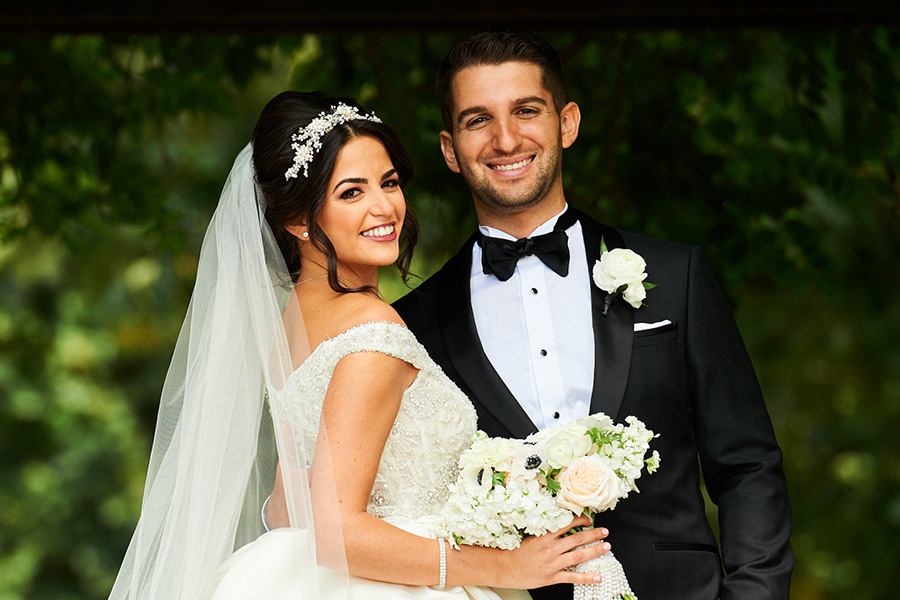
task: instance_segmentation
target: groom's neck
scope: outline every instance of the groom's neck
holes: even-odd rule
[[[533,231],[563,210],[565,206],[564,197],[552,202],[545,201],[520,211],[514,212],[491,210],[476,203],[476,212],[479,225],[493,228],[504,232],[517,239],[529,236]]]

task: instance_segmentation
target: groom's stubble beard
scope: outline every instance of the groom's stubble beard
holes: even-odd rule
[[[476,200],[491,210],[500,213],[520,213],[540,204],[547,197],[555,182],[561,173],[561,166],[562,148],[560,135],[555,144],[544,153],[544,159],[534,180],[534,184],[526,189],[515,192],[504,192],[489,181],[467,162],[459,162],[460,173]]]

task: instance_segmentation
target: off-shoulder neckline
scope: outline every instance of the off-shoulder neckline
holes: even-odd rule
[[[385,325],[398,328],[414,336],[411,331],[403,324],[385,320],[372,320],[359,323],[350,327],[331,337],[327,338],[318,344],[316,347],[303,362],[294,369],[288,377],[286,381],[290,381],[320,350],[324,346],[328,346],[332,345],[342,338],[354,331],[366,327],[380,325]]]

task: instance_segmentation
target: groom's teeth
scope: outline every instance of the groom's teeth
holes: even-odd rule
[[[509,170],[513,170],[524,167],[526,165],[534,158],[532,157],[528,157],[518,162],[506,165],[498,165],[491,167],[495,170],[499,170],[504,171]]]
[[[363,236],[372,237],[382,237],[390,235],[394,232],[394,228],[393,224],[388,226],[383,226],[374,228],[366,231],[362,233]]]

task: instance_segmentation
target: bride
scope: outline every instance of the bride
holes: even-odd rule
[[[577,548],[603,538],[603,528],[562,537],[570,527],[590,524],[583,516],[564,530],[526,540],[514,551],[465,546],[453,549],[448,541],[429,537],[428,519],[439,511],[455,478],[457,457],[472,441],[477,427],[473,406],[428,356],[394,310],[378,297],[378,268],[396,263],[406,279],[418,230],[408,211],[402,190],[412,174],[411,164],[394,131],[350,100],[329,98],[319,93],[284,92],[268,103],[255,128],[252,142],[238,155],[203,243],[195,288],[164,387],[140,518],[110,599],[379,599],[528,598],[526,589],[558,583],[594,583],[597,577],[564,569],[608,551],[608,544]]]

